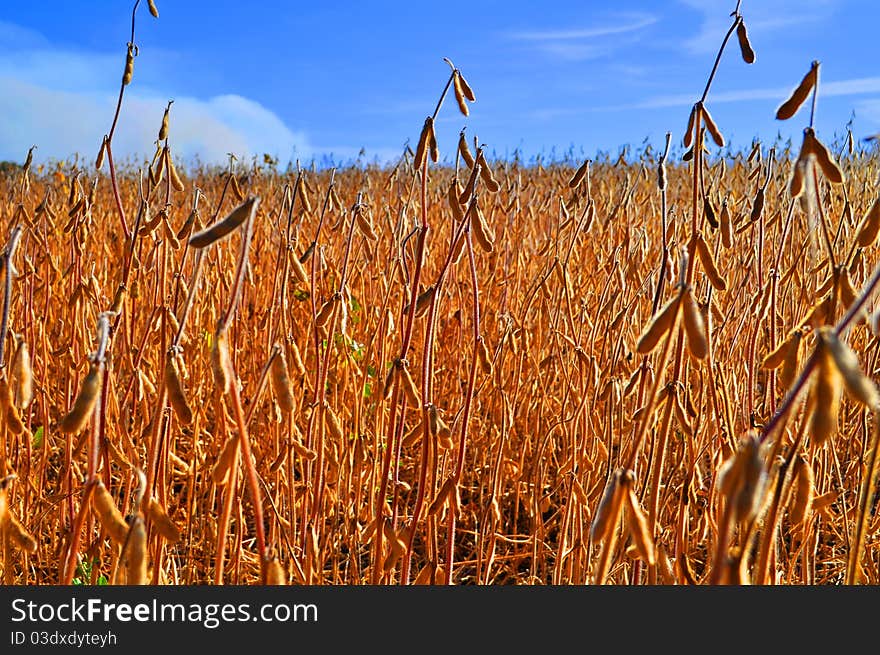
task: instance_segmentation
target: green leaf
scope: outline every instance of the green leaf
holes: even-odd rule
[[[40,426],[34,431],[32,444],[34,449],[38,449],[42,447],[43,443],[44,430],[43,426]]]
[[[292,294],[295,299],[300,301],[304,301],[308,300],[310,296],[308,291],[301,289],[296,289]]]
[[[367,381],[364,385],[364,390],[363,394],[366,399],[370,398],[372,395],[372,388],[370,383]]]
[[[350,341],[350,346],[355,360],[359,361],[363,358],[365,350],[365,345],[356,341],[352,339]]]
[[[369,377],[374,377],[374,379],[377,375],[377,372],[374,366],[370,365],[368,365],[367,369],[367,373]]]

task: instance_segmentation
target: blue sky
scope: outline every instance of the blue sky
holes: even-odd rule
[[[441,58],[448,57],[461,69],[477,95],[468,119],[459,114],[452,97],[443,107],[436,127],[441,154],[453,156],[459,130],[465,126],[497,156],[592,157],[601,151],[617,153],[623,145],[661,147],[667,130],[679,142],[692,104],[700,96],[736,0],[633,0],[561,2],[492,1],[295,3],[272,0],[251,3],[227,0],[156,0],[161,18],[152,19],[143,0],[138,10],[136,41],[140,49],[114,144],[117,156],[151,152],[166,101],[175,99],[171,112],[171,149],[182,157],[221,162],[229,150],[244,157],[266,152],[282,160],[348,161],[364,151],[366,160],[397,158],[408,140],[414,145],[425,116],[431,113],[450,70]],[[877,65],[876,30],[880,9],[877,0],[743,0],[742,9],[758,61],[745,65],[733,41],[725,53],[707,105],[731,145],[747,149],[753,137],[797,136],[807,120],[806,111],[785,123],[774,120],[774,113],[815,59],[822,61],[817,126],[820,137],[829,142],[851,120],[856,138],[880,131],[880,69]],[[75,152],[93,159],[111,121],[129,35],[131,3],[120,0],[3,3],[0,24],[0,158],[21,161],[30,145],[37,144],[36,160],[67,158]]]

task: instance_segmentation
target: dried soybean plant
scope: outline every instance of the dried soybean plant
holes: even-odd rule
[[[75,160],[36,166],[31,148],[21,169],[0,173],[7,190],[0,385],[0,524],[3,578],[9,584],[79,583],[216,584],[877,584],[878,522],[874,509],[877,473],[878,261],[880,153],[865,141],[826,142],[811,119],[795,148],[756,141],[740,152],[727,142],[708,94],[727,44],[735,38],[744,63],[757,62],[738,3],[702,94],[689,114],[681,159],[668,134],[664,147],[577,159],[498,162],[468,125],[445,157],[435,130],[447,95],[466,121],[477,96],[453,63],[438,103],[394,167],[293,165],[231,155],[226,166],[187,166],[174,158],[175,104],[163,107],[150,157],[139,165],[114,161],[112,137],[122,102],[93,169]],[[821,87],[817,63],[778,110],[781,121],[816,112]],[[131,85],[136,49],[132,33],[121,90]]]

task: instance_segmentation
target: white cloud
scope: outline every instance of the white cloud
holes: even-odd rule
[[[820,82],[819,93],[820,96],[841,96],[880,92],[880,77],[871,77],[869,78],[860,78],[835,82]]]
[[[9,22],[0,20],[0,46],[6,50],[46,46],[47,40],[40,33],[17,25]]]
[[[761,38],[788,27],[810,23],[817,23],[828,17],[834,6],[834,0],[762,0],[745,4],[741,10],[754,45],[758,48]],[[695,34],[683,43],[690,54],[704,54],[717,52],[723,38],[731,24],[731,0],[680,0],[680,2],[698,12],[702,15],[700,24]]]
[[[658,18],[652,15],[641,13],[628,13],[616,17],[616,21],[589,27],[510,32],[504,35],[509,40],[531,44],[534,48],[555,59],[567,61],[582,61],[608,55],[639,37],[638,32],[657,22]],[[618,37],[612,40],[604,37]]]
[[[865,120],[865,121],[873,132],[877,132],[880,127],[880,98],[872,98],[861,101],[855,105],[855,109],[856,115]]]
[[[621,23],[588,28],[524,32],[515,32],[508,35],[511,39],[529,41],[539,41],[580,40],[624,33],[635,31],[648,26],[657,22],[657,18],[653,16],[644,14],[635,14],[624,17]]]
[[[109,130],[115,109],[123,63],[118,55],[52,49],[38,33],[0,21],[0,113],[4,118],[0,123],[0,159],[21,160],[31,145],[38,144],[34,159],[66,158],[77,153],[89,158],[96,155],[104,134]],[[243,158],[266,153],[278,157],[282,163],[294,157],[307,158],[314,154],[304,133],[291,130],[276,114],[255,100],[235,95],[219,95],[209,98],[175,97],[171,111],[170,136],[173,153],[188,160],[196,156],[205,163],[223,163],[229,151]],[[114,158],[151,156],[164,109],[169,97],[156,88],[138,88],[136,74],[134,83],[127,88],[113,144]]]
[[[794,90],[793,86],[784,88],[769,88],[747,89],[713,93],[709,96],[708,105],[758,100],[774,100],[781,104],[790,94]],[[827,97],[848,96],[875,93],[880,93],[880,76],[836,81],[821,81],[819,89],[819,97]],[[656,96],[634,104],[626,106],[627,109],[691,106],[697,98],[692,94],[669,95]]]
[[[598,58],[611,53],[614,47],[608,46],[603,46],[585,43],[550,42],[541,45],[540,49],[547,54],[562,60],[575,62]]]

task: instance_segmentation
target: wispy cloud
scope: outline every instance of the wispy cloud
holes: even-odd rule
[[[554,59],[569,61],[580,61],[602,57],[610,54],[627,43],[637,40],[641,31],[657,22],[658,17],[643,13],[627,13],[604,21],[598,25],[575,28],[551,29],[528,31],[512,31],[503,35],[509,40],[526,44]]]
[[[606,45],[583,43],[559,42],[548,42],[541,44],[540,48],[544,53],[557,59],[576,62],[591,59],[596,59],[611,53],[614,47]]]
[[[634,14],[625,16],[618,24],[607,24],[602,26],[579,29],[549,30],[541,31],[514,32],[509,34],[509,38],[516,40],[545,42],[550,41],[565,41],[591,39],[604,36],[615,35],[636,31],[653,24],[658,20],[655,16],[644,14]]]
[[[774,100],[782,103],[792,91],[793,87],[779,87],[736,90],[724,92],[712,93],[707,104],[711,105],[759,100]],[[836,81],[821,81],[820,95],[824,97],[849,96],[876,93],[880,93],[880,76]],[[642,109],[691,106],[696,98],[691,94],[664,95],[651,97],[639,102],[614,109]]]
[[[759,3],[749,3],[744,12],[747,26],[753,41],[759,43],[761,38],[794,26],[808,24],[817,24],[828,17],[833,10],[836,3],[832,0],[763,0]],[[695,34],[684,41],[684,46],[690,54],[704,54],[717,51],[722,37],[730,26],[730,0],[679,0],[685,5],[701,13],[700,23]]]
[[[99,52],[75,52],[53,47],[38,33],[0,21],[0,113],[5,117],[0,123],[0,159],[19,160],[32,144],[40,146],[35,154],[39,159],[64,158],[77,153],[94,157],[112,118],[121,71],[119,57]],[[245,157],[267,153],[286,161],[290,157],[308,157],[312,152],[305,134],[291,130],[276,114],[255,100],[232,94],[221,94],[205,98],[176,96],[172,110],[171,137],[174,153],[187,159],[195,157],[206,163],[223,162],[229,151]],[[114,139],[114,152],[119,158],[150,156],[165,105],[170,96],[157,88],[134,84],[127,89],[120,121]]]
[[[868,78],[860,78],[835,82],[822,81],[820,88],[820,94],[827,96],[841,96],[880,92],[880,77],[870,77]]]
[[[867,121],[870,126],[874,127],[875,133],[880,123],[880,98],[872,98],[860,102],[856,104],[855,109],[856,114]]]
[[[47,45],[47,40],[40,33],[6,21],[0,20],[0,45],[7,49],[29,48]]]

